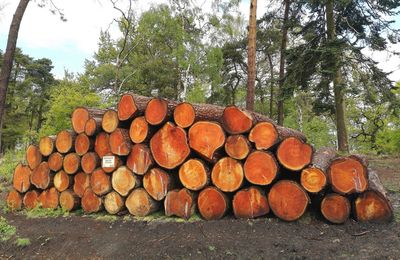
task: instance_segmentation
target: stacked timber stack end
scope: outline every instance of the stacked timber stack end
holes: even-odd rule
[[[167,215],[188,219],[197,211],[205,220],[215,220],[231,214],[238,218],[254,218],[273,215],[285,221],[296,221],[308,210],[316,212],[332,223],[343,223],[351,217],[360,221],[391,221],[393,214],[392,207],[376,173],[370,170],[365,159],[359,156],[338,157],[334,149],[326,147],[315,152],[303,134],[295,130],[276,125],[272,120],[260,114],[243,110],[235,106],[222,107],[213,105],[183,103],[157,98],[146,97],[128,93],[122,96],[116,108],[107,110],[79,107],[74,110],[71,116],[72,130],[63,130],[55,135],[41,138],[38,146],[30,145],[26,152],[26,164],[20,163],[15,168],[13,179],[13,189],[7,197],[8,206],[15,210],[23,208],[30,209],[37,207],[52,208],[62,207],[66,212],[81,208],[88,214],[104,210],[110,214],[122,214],[126,212],[136,216],[145,216],[159,210]]]

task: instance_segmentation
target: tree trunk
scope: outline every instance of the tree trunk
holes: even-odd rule
[[[348,141],[348,136],[347,132],[345,112],[344,91],[343,79],[341,69],[340,54],[335,52],[335,49],[331,54],[334,61],[333,74],[333,84],[334,92],[335,108],[336,122],[337,134],[338,150],[344,152],[349,152]],[[328,0],[326,4],[326,14],[327,36],[328,41],[333,45],[336,40],[336,34],[334,14],[334,0]]]
[[[270,210],[266,196],[264,192],[260,188],[253,186],[238,191],[234,196],[232,203],[233,207],[233,211],[236,218],[241,218],[250,219],[254,218],[268,214]]]
[[[13,16],[8,35],[6,50],[4,54],[0,74],[0,126],[3,126],[3,116],[5,112],[6,97],[8,86],[13,64],[19,30],[22,19],[30,0],[20,0],[16,10]],[[2,149],[2,143],[0,143],[0,152]],[[1,129],[0,138],[2,134],[2,127]]]
[[[201,191],[198,197],[198,206],[199,212],[205,220],[214,220],[221,219],[226,213],[229,208],[229,200],[225,193],[222,192],[215,187],[209,186]]]
[[[288,37],[288,26],[289,18],[290,4],[291,4],[290,0],[284,0],[285,6],[284,15],[282,25],[282,36],[280,50],[280,64],[279,73],[278,106],[278,125],[283,125],[284,121],[284,99],[285,101],[284,94],[285,74],[286,52]]]
[[[268,59],[270,68],[270,81],[271,79],[270,86],[270,94],[269,111],[269,116],[272,120],[273,116],[273,112],[274,102],[274,65],[272,61],[272,58],[270,54],[267,55]]]
[[[256,70],[256,20],[257,0],[251,0],[250,7],[249,27],[248,38],[248,72],[247,87],[246,104],[246,108],[251,111],[254,111],[255,95],[254,90],[255,86]]]

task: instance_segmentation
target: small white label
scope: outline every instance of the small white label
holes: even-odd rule
[[[115,167],[115,160],[114,156],[104,156],[102,159],[102,167],[105,168],[110,168]]]

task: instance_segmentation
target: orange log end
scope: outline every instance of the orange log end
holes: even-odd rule
[[[72,150],[73,149],[74,141],[75,134],[74,134],[69,131],[65,130],[58,132],[56,139],[56,145],[57,151],[64,154]]]
[[[73,191],[80,197],[82,197],[83,196],[86,189],[89,188],[90,184],[90,175],[87,174],[83,172],[79,172],[74,176],[74,180]]]
[[[31,175],[31,182],[36,188],[40,189],[44,189],[48,188],[51,180],[50,174],[50,170],[47,162],[42,162],[41,164],[34,169]]]
[[[19,192],[23,193],[27,191],[28,191],[31,186],[30,177],[32,173],[31,169],[29,167],[19,163],[16,167],[14,171],[13,178],[13,188]]]
[[[69,190],[64,190],[66,191],[61,192],[59,200],[60,200],[60,205],[63,210],[68,212],[72,211],[77,208],[80,204],[80,199],[74,192]]]
[[[115,163],[104,164],[102,161],[101,166],[104,172],[108,173],[112,173],[113,172],[119,167],[122,165],[122,162],[119,156],[115,155],[111,153],[109,153],[105,155],[110,161],[111,163],[112,161]]]
[[[112,186],[114,190],[118,192],[121,196],[127,196],[131,190],[137,186],[138,186],[139,182],[137,178],[132,172],[131,170],[124,166],[120,166],[117,170],[113,172],[112,177]]]
[[[118,116],[119,120],[123,121],[127,120],[131,118],[135,115],[137,111],[137,107],[135,103],[135,101],[132,95],[128,94],[124,94],[121,98],[118,104]]]
[[[71,179],[70,181],[70,176],[63,171],[59,171],[59,172],[55,174],[54,179],[54,187],[60,192],[65,191],[72,183]]]
[[[41,205],[42,208],[55,209],[57,209],[59,204],[59,192],[53,187],[47,190],[43,190],[39,197],[39,201]]]
[[[248,132],[252,128],[253,124],[253,120],[252,116],[248,113],[235,106],[229,106],[224,109],[224,110],[222,118],[223,125],[225,130],[230,134],[240,134]]]
[[[39,202],[39,192],[35,190],[30,190],[32,191],[28,191],[24,196],[23,200],[23,204],[26,209],[33,209],[37,207]]]
[[[132,144],[129,135],[129,131],[126,129],[120,128],[118,128],[110,134],[109,141],[111,152],[117,155],[124,156],[128,155],[131,149]]]
[[[233,211],[236,218],[244,218],[249,219],[254,218],[268,214],[270,209],[268,203],[267,199],[264,193],[258,188],[253,186],[239,191],[234,195],[232,205],[233,203]]]
[[[95,145],[95,151],[101,159],[103,156],[109,153],[111,153],[111,150],[109,142],[109,134],[105,133],[106,132],[101,132],[96,136]]]
[[[85,133],[82,133],[78,135],[75,140],[75,152],[79,155],[81,156],[87,153],[93,144],[89,138]]]
[[[236,160],[229,157],[224,157],[217,162],[214,166],[212,170],[211,176],[213,184],[221,190],[225,192],[233,192],[239,189],[243,182],[244,177],[243,168],[240,162]]]
[[[7,196],[7,204],[9,208],[13,211],[16,210],[20,210],[22,207],[22,197],[19,192],[15,191],[17,190],[13,190],[9,192]]]
[[[94,213],[100,211],[102,208],[103,203],[101,198],[94,193],[91,188],[87,188],[85,191],[83,196],[81,200],[81,206],[85,213]]]
[[[42,155],[38,147],[34,145],[29,145],[26,152],[26,160],[28,165],[32,170],[36,168],[42,161]]]
[[[116,130],[119,124],[118,114],[115,110],[109,109],[104,114],[102,120],[102,126],[103,130],[107,133],[111,133]]]
[[[224,132],[222,128],[218,123],[209,121],[199,121],[190,127],[189,132],[189,143],[190,147],[206,159],[209,160],[214,160],[214,155],[216,151],[220,148],[224,146],[225,140],[225,136]]]
[[[279,146],[277,152],[277,158],[282,165],[286,168],[290,170],[297,171],[301,170],[305,167],[311,163],[313,151],[311,145],[305,143],[299,139],[295,137],[289,137],[282,141]]]
[[[250,145],[246,137],[242,135],[231,135],[226,139],[225,148],[226,153],[231,157],[235,159],[241,160],[246,158],[248,155],[250,151]]]
[[[184,102],[179,104],[175,107],[173,115],[174,119],[174,122],[179,126],[183,128],[185,128],[189,127],[194,123],[195,119],[195,111],[193,107],[190,103]]]
[[[276,161],[274,156],[270,153],[261,151],[254,151],[249,155],[244,164],[244,170],[245,176],[248,181],[253,184],[260,185],[266,185],[271,184],[273,180],[277,177],[278,171],[278,165]]]
[[[300,182],[304,189],[309,192],[312,193],[317,193],[324,189],[327,183],[327,179],[325,173],[321,170],[318,168],[313,167],[310,167],[303,169],[301,173],[301,178]]]
[[[188,143],[186,133],[182,128],[178,127],[168,121],[150,140],[150,148],[154,159],[162,168],[172,169],[182,164],[186,159],[190,153],[190,149]]]
[[[63,162],[64,158],[63,155],[57,152],[55,152],[50,155],[48,159],[48,165],[51,171],[57,172],[57,171],[61,170],[62,166],[63,166]]]
[[[114,215],[120,212],[124,206],[125,204],[124,198],[120,196],[117,192],[113,191],[106,195],[104,202],[104,206],[107,212],[110,214]]]
[[[191,159],[182,164],[179,170],[179,178],[181,182],[184,187],[190,190],[196,191],[200,190],[206,186],[209,182],[209,172],[205,165],[201,160],[197,159]]]
[[[144,175],[143,182],[143,186],[148,193],[153,199],[157,201],[160,201],[166,197],[168,191],[172,189],[173,185],[172,184],[172,179],[170,175],[163,170],[159,168],[153,168]]]
[[[100,166],[100,160],[97,154],[93,152],[89,152],[84,155],[83,156],[81,160],[81,167],[84,172],[89,174],[93,172],[96,168]]]
[[[97,131],[99,131],[100,126],[100,122],[99,125],[96,120],[93,118],[89,118],[86,123],[84,132],[87,136],[91,136],[95,135]]]
[[[249,141],[253,142],[258,150],[266,150],[270,148],[278,142],[279,138],[278,133],[275,127],[272,123],[268,122],[260,122],[255,125],[251,130],[249,134]]]
[[[365,221],[372,222],[387,222],[392,220],[393,216],[393,212],[390,204],[387,199],[378,192],[377,191],[369,190],[359,195],[355,201],[355,214],[358,221],[367,222]]]
[[[228,199],[224,193],[214,187],[208,187],[200,192],[198,199],[198,208],[201,215],[204,219],[209,220],[214,220],[221,219],[227,211],[229,204]]]
[[[173,190],[169,191],[164,201],[165,216],[172,216],[174,215],[185,219],[189,219],[194,213],[196,203],[194,199],[193,193],[187,189],[184,188],[180,190]]]
[[[158,209],[158,203],[152,199],[146,191],[146,190],[142,188],[138,188],[133,190],[127,198],[125,202],[125,204],[128,210],[132,215],[142,217],[146,216],[154,212]]]
[[[283,220],[288,221],[293,221],[299,219],[304,213],[308,205],[310,200],[306,192],[302,188],[302,187],[295,182],[287,180],[282,180],[273,185],[268,195],[268,200],[271,209],[276,216]]]
[[[163,123],[166,119],[168,112],[168,104],[166,100],[157,98],[152,98],[148,103],[145,112],[145,118],[147,122],[151,125],[159,125]]]
[[[85,128],[85,125],[90,116],[89,113],[89,112],[86,108],[82,107],[75,108],[71,116],[71,120],[72,128],[73,128],[75,132],[79,134],[84,132]]]
[[[95,194],[100,196],[105,194],[109,192],[112,188],[111,183],[110,176],[105,173],[101,168],[97,168],[90,176],[90,185],[91,189]]]
[[[336,224],[340,224],[345,222],[349,217],[351,209],[351,206],[349,200],[345,197],[338,194],[332,193],[325,196],[321,203],[321,212],[324,217],[329,221]]]
[[[150,150],[147,145],[143,144],[135,144],[132,148],[131,152],[129,154],[126,164],[128,168],[132,170],[135,174],[142,175],[146,173],[153,163],[153,161]]]
[[[75,153],[69,153],[64,157],[63,166],[64,171],[68,174],[74,174],[79,170],[81,162],[81,159],[79,155]]]
[[[47,157],[52,154],[55,148],[54,141],[55,143],[55,139],[54,137],[44,136],[46,137],[42,137],[39,142],[39,149],[42,155],[46,157]]]
[[[141,143],[145,141],[148,137],[149,131],[149,126],[147,122],[143,116],[142,117],[138,117],[133,120],[130,126],[129,135],[133,143]]]

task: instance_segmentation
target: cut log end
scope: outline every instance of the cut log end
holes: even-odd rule
[[[102,120],[102,128],[106,133],[110,133],[114,132],[117,128],[119,124],[118,114],[115,110],[109,109],[104,114]]]
[[[151,125],[159,125],[166,121],[168,113],[168,104],[166,100],[157,98],[152,98],[148,103],[145,112],[145,118],[147,122]]]
[[[279,140],[279,136],[275,126],[272,123],[268,122],[260,122],[255,125],[251,130],[249,134],[249,141],[254,143],[257,150],[266,150],[270,148],[276,144]]]
[[[118,116],[119,120],[124,121],[130,119],[135,115],[137,114],[138,110],[137,105],[136,107],[135,101],[132,95],[128,94],[124,94],[121,98],[118,104]]]
[[[51,171],[57,172],[57,171],[61,170],[62,166],[63,166],[63,162],[64,158],[62,154],[58,152],[55,152],[50,155],[48,159],[48,165]]]
[[[179,104],[175,107],[175,108],[173,113],[174,121],[177,125],[183,128],[187,128],[191,126],[194,123],[196,115],[193,107],[190,103],[184,102]]]
[[[124,207],[125,202],[123,197],[117,193],[118,192],[113,191],[109,193],[108,193],[105,198],[104,203],[105,210],[110,214],[114,215],[120,212]]]
[[[55,149],[55,136],[44,136],[46,137],[42,137],[39,142],[39,149],[42,155],[46,157],[50,156],[54,151]]]
[[[125,202],[125,205],[130,213],[131,214],[135,216],[143,217],[148,215],[158,210],[159,206],[159,205],[156,201],[152,199],[145,189],[141,188],[138,188],[133,190],[127,198]]]
[[[59,171],[54,177],[54,186],[59,192],[63,192],[64,191],[70,187],[72,183],[72,177],[63,171]]]
[[[250,151],[250,144],[246,137],[242,135],[231,135],[226,139],[225,148],[226,153],[231,157],[235,159],[241,160],[245,159],[248,155]]]
[[[80,197],[72,191],[68,190],[64,190],[66,191],[61,192],[59,200],[60,200],[60,204],[61,208],[65,211],[70,212],[78,208],[80,204]]]
[[[99,156],[96,153],[92,152],[91,152],[84,154],[81,160],[81,167],[84,172],[89,174],[93,172],[96,168],[100,166],[100,160]]]
[[[39,197],[39,201],[42,208],[53,209],[57,209],[59,205],[59,192],[53,187],[47,190],[43,190]]]
[[[89,113],[89,112],[86,108],[82,107],[75,108],[71,116],[71,121],[72,127],[75,132],[79,134],[84,132],[85,128],[85,125],[90,116]]]
[[[368,188],[368,174],[366,166],[358,159],[355,157],[350,156],[348,157],[340,158],[333,160],[328,170],[328,178],[333,190],[340,194],[345,194],[360,193],[364,191]]]
[[[201,215],[204,219],[209,220],[214,220],[221,219],[225,215],[227,211],[229,206],[229,202],[227,196],[221,191],[214,187],[208,187],[201,191],[198,197],[198,208]]]
[[[117,170],[113,172],[111,181],[113,189],[123,196],[127,196],[131,190],[140,185],[139,179],[133,174],[131,170],[124,166],[120,166]]]
[[[302,187],[295,182],[287,180],[282,180],[273,185],[268,195],[268,200],[271,209],[276,216],[283,220],[288,221],[293,221],[299,219],[304,213],[310,201],[309,197]]]
[[[159,168],[154,168],[150,170],[150,171],[146,173],[143,179],[143,186],[150,196],[157,201],[160,201],[166,197],[168,191],[172,189],[173,187],[172,177],[167,173],[163,170]]]
[[[110,134],[109,141],[111,152],[117,155],[124,156],[128,155],[130,153],[132,144],[129,135],[129,131],[126,129],[120,128],[118,128]]]
[[[93,192],[91,188],[87,188],[89,189],[86,189],[83,196],[81,200],[81,206],[85,213],[92,213],[99,212],[101,209],[102,211],[103,204],[102,199]]]
[[[224,146],[225,140],[225,136],[224,132],[222,128],[218,123],[209,121],[199,121],[190,127],[189,132],[189,144],[192,149],[198,153],[207,160],[211,161],[215,159],[214,157],[217,150]]]
[[[268,185],[272,183],[276,179],[278,172],[278,166],[277,162],[272,154],[267,152],[258,151],[254,151],[249,155],[244,164],[244,173],[247,180],[251,183],[257,185]]]
[[[69,153],[64,157],[63,166],[64,171],[68,174],[74,174],[79,170],[81,162],[81,159],[79,155],[75,153]]]
[[[109,153],[111,153],[111,150],[109,142],[109,134],[108,134],[104,132],[100,132],[96,137],[95,144],[95,151],[101,159],[103,156]]]
[[[30,179],[32,172],[32,171],[29,167],[19,163],[16,167],[14,171],[13,178],[13,188],[19,192],[24,193],[29,190],[30,186],[31,188],[31,183]]]
[[[49,186],[52,180],[50,174],[50,170],[47,162],[42,162],[41,164],[34,169],[31,175],[31,182],[36,188],[41,189],[47,189]]]
[[[179,170],[179,178],[183,186],[190,190],[197,191],[203,189],[209,182],[209,172],[207,168],[203,162],[197,159],[191,159],[187,161],[182,165],[181,166]]]
[[[185,219],[189,219],[194,213],[196,207],[196,203],[194,199],[194,194],[186,188],[179,190],[173,190],[169,191],[164,201],[165,216],[177,216]]]
[[[9,192],[7,196],[7,204],[8,208],[12,210],[13,211],[20,210],[22,207],[22,198],[21,194],[17,191],[15,190],[13,190]]]
[[[214,166],[212,170],[211,176],[213,184],[221,190],[225,192],[233,192],[239,189],[243,182],[244,177],[243,168],[239,161],[236,160],[229,157],[224,157],[217,162]]]
[[[251,115],[245,111],[235,106],[229,106],[224,109],[222,117],[222,120],[224,128],[229,134],[240,134],[249,132],[253,125],[253,119]]]
[[[73,150],[74,146],[75,137],[76,137],[75,133],[71,132],[67,130],[63,130],[57,134],[56,141],[56,145],[57,151],[64,154],[69,152]]]
[[[38,146],[33,145],[29,145],[26,152],[26,160],[28,165],[32,170],[36,168],[42,161],[43,158]]]
[[[102,160],[101,166],[104,172],[108,173],[112,173],[113,172],[123,164],[119,156],[115,155],[111,153],[107,153],[103,158],[103,162]],[[106,158],[108,162],[104,162],[105,158]]]
[[[87,153],[87,152],[93,148],[94,142],[84,133],[82,133],[78,135],[75,140],[75,151],[77,154],[81,156]]]
[[[73,190],[79,197],[83,197],[84,193],[86,190],[86,189],[90,187],[90,175],[87,174],[83,172],[78,172],[74,177],[74,181]]]
[[[313,167],[310,167],[303,169],[301,173],[301,177],[300,182],[304,189],[309,192],[312,193],[317,193],[323,190],[325,187],[327,183],[327,179],[325,174],[321,169]]]
[[[23,202],[24,207],[29,210],[37,207],[39,203],[39,192],[35,190],[30,190],[32,191],[29,191],[24,195]]]
[[[333,193],[325,196],[321,203],[321,212],[325,219],[332,223],[339,224],[344,223],[349,217],[351,210],[351,206],[349,200],[345,197],[338,194]]]
[[[279,146],[277,152],[277,158],[280,163],[287,169],[295,171],[299,171],[311,163],[313,151],[312,146],[295,137],[289,137],[282,141]]]
[[[258,217],[263,216],[269,213],[269,207],[267,199],[265,195],[259,188],[253,187],[249,187],[249,188],[238,191],[235,195],[232,202],[233,206],[233,211],[236,218],[241,218],[250,219]]]
[[[100,196],[106,194],[111,191],[112,187],[111,183],[110,176],[105,173],[101,168],[97,168],[90,176],[90,185],[91,189],[95,194]]]
[[[153,164],[153,161],[152,156],[150,150],[147,145],[143,144],[135,144],[132,148],[127,159],[126,166],[130,169],[136,174],[140,175],[144,175]]]
[[[369,190],[359,195],[355,201],[355,214],[358,221],[367,222],[388,222],[392,220],[393,216],[393,211],[389,201],[378,191]]]
[[[88,136],[93,136],[101,130],[101,119],[97,120],[94,118],[89,118],[86,123],[85,125],[85,129],[84,133]]]
[[[175,168],[183,163],[189,155],[190,151],[185,130],[179,127],[176,127],[173,123],[168,122],[150,139],[150,147],[153,157],[158,164],[162,167],[167,169],[171,169]]]
[[[149,126],[147,122],[143,116],[142,117],[138,117],[133,120],[130,126],[129,135],[133,143],[141,143],[148,139],[149,137]]]

